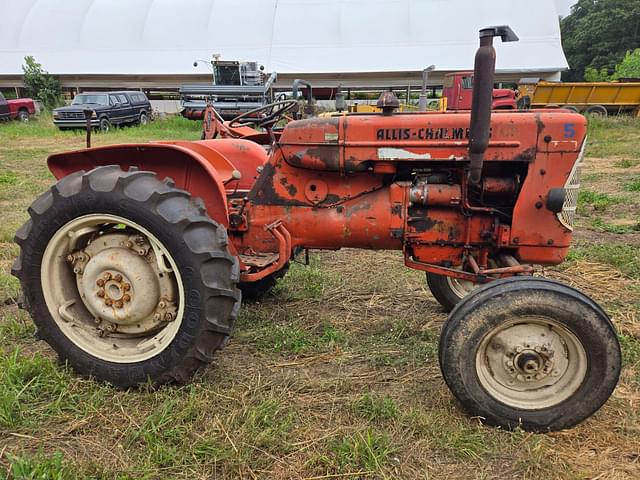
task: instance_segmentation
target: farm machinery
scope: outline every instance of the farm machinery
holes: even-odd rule
[[[379,98],[379,114],[350,114],[292,121],[277,133],[273,128],[297,101],[280,101],[230,121],[220,139],[164,142],[103,147],[51,155],[47,164],[59,182],[32,203],[29,220],[15,235],[21,250],[12,270],[22,284],[25,304],[44,339],[76,370],[120,387],[187,381],[228,342],[244,295],[259,295],[272,287],[298,253],[305,250],[352,248],[401,250],[406,266],[423,271],[435,297],[450,313],[439,338],[439,361],[446,384],[467,411],[493,425],[530,430],[555,430],[573,426],[600,409],[615,388],[620,370],[620,349],[615,330],[605,311],[586,295],[562,283],[533,276],[533,264],[554,265],[563,261],[570,247],[586,131],[585,117],[570,111],[491,112],[495,63],[494,36],[508,42],[518,39],[508,26],[482,29],[475,63],[472,112],[396,113],[397,100],[389,91]]]

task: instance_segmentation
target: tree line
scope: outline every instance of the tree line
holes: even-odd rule
[[[579,0],[571,9],[571,14],[563,18],[560,22],[563,48],[571,69],[563,74],[563,81],[603,81],[630,78],[640,79],[640,0]]]

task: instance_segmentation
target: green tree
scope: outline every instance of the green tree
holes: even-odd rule
[[[605,67],[600,70],[595,69],[590,67],[585,67],[584,80],[588,82],[597,82],[606,81],[610,80],[610,76],[607,68]]]
[[[22,67],[24,74],[24,81],[26,93],[30,97],[40,101],[46,109],[52,109],[63,104],[62,94],[60,84],[58,80],[47,72],[43,70],[42,65],[36,62],[33,56],[26,56],[25,63]]]
[[[612,77],[613,79],[630,78],[636,79],[640,78],[640,48],[636,48],[633,52],[629,51],[626,54],[623,60],[617,65],[616,64],[615,72]]]
[[[563,74],[563,79],[569,81],[583,80],[587,68],[595,70],[601,75],[603,68],[608,74],[613,72],[616,65],[621,62],[628,50],[633,50],[640,47],[640,0],[580,0],[571,8],[571,14],[561,20],[563,47],[571,69]]]

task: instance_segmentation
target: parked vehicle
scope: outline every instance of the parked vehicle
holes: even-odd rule
[[[30,115],[35,114],[36,110],[34,101],[29,98],[23,98],[10,100],[6,100],[3,94],[0,92],[0,120],[16,119],[25,122],[29,120]]]
[[[546,82],[535,79],[521,79],[519,86],[520,97],[518,101],[522,108],[536,108],[559,107],[567,108],[578,112],[605,116],[610,114],[626,113],[631,112],[636,116],[640,116],[640,82]]]
[[[86,128],[85,110],[92,110],[91,125],[103,132],[109,131],[112,126],[118,126],[126,124],[146,124],[150,121],[151,107],[149,100],[144,93],[137,91],[118,91],[114,92],[86,92],[76,96],[70,106],[58,108],[53,111],[54,124],[61,129]]]
[[[0,93],[0,120],[8,120],[10,117],[10,113],[9,106],[7,101],[2,93]]]
[[[444,87],[442,95],[446,100],[446,110],[470,110],[472,103],[473,72],[458,72],[445,75]],[[516,96],[514,91],[509,89],[494,89],[492,93],[492,110],[516,110]]]
[[[222,61],[217,58],[211,62],[213,82],[209,84],[185,84],[180,87],[182,114],[185,118],[196,120],[203,119],[208,100],[211,102],[216,111],[227,121],[245,112],[262,106],[273,100],[272,86],[277,78],[277,74],[273,73],[267,77],[262,71],[263,67],[259,67],[257,62]],[[194,66],[199,63],[195,61]]]

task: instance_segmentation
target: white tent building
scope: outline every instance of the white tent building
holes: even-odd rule
[[[31,55],[68,88],[119,88],[174,89],[184,82],[206,82],[211,79],[205,61],[194,69],[193,60],[210,59],[212,54],[220,54],[222,59],[260,62],[267,72],[278,72],[278,85],[289,85],[294,78],[301,77],[316,86],[375,87],[420,85],[422,69],[433,63],[437,69],[430,77],[430,84],[441,84],[444,73],[472,68],[480,27],[509,24],[520,38],[520,42],[503,45],[496,41],[498,79],[514,81],[522,77],[557,78],[568,66],[561,46],[558,16],[554,0],[317,0],[0,0],[0,88],[12,87],[21,85],[21,66],[26,55]]]

